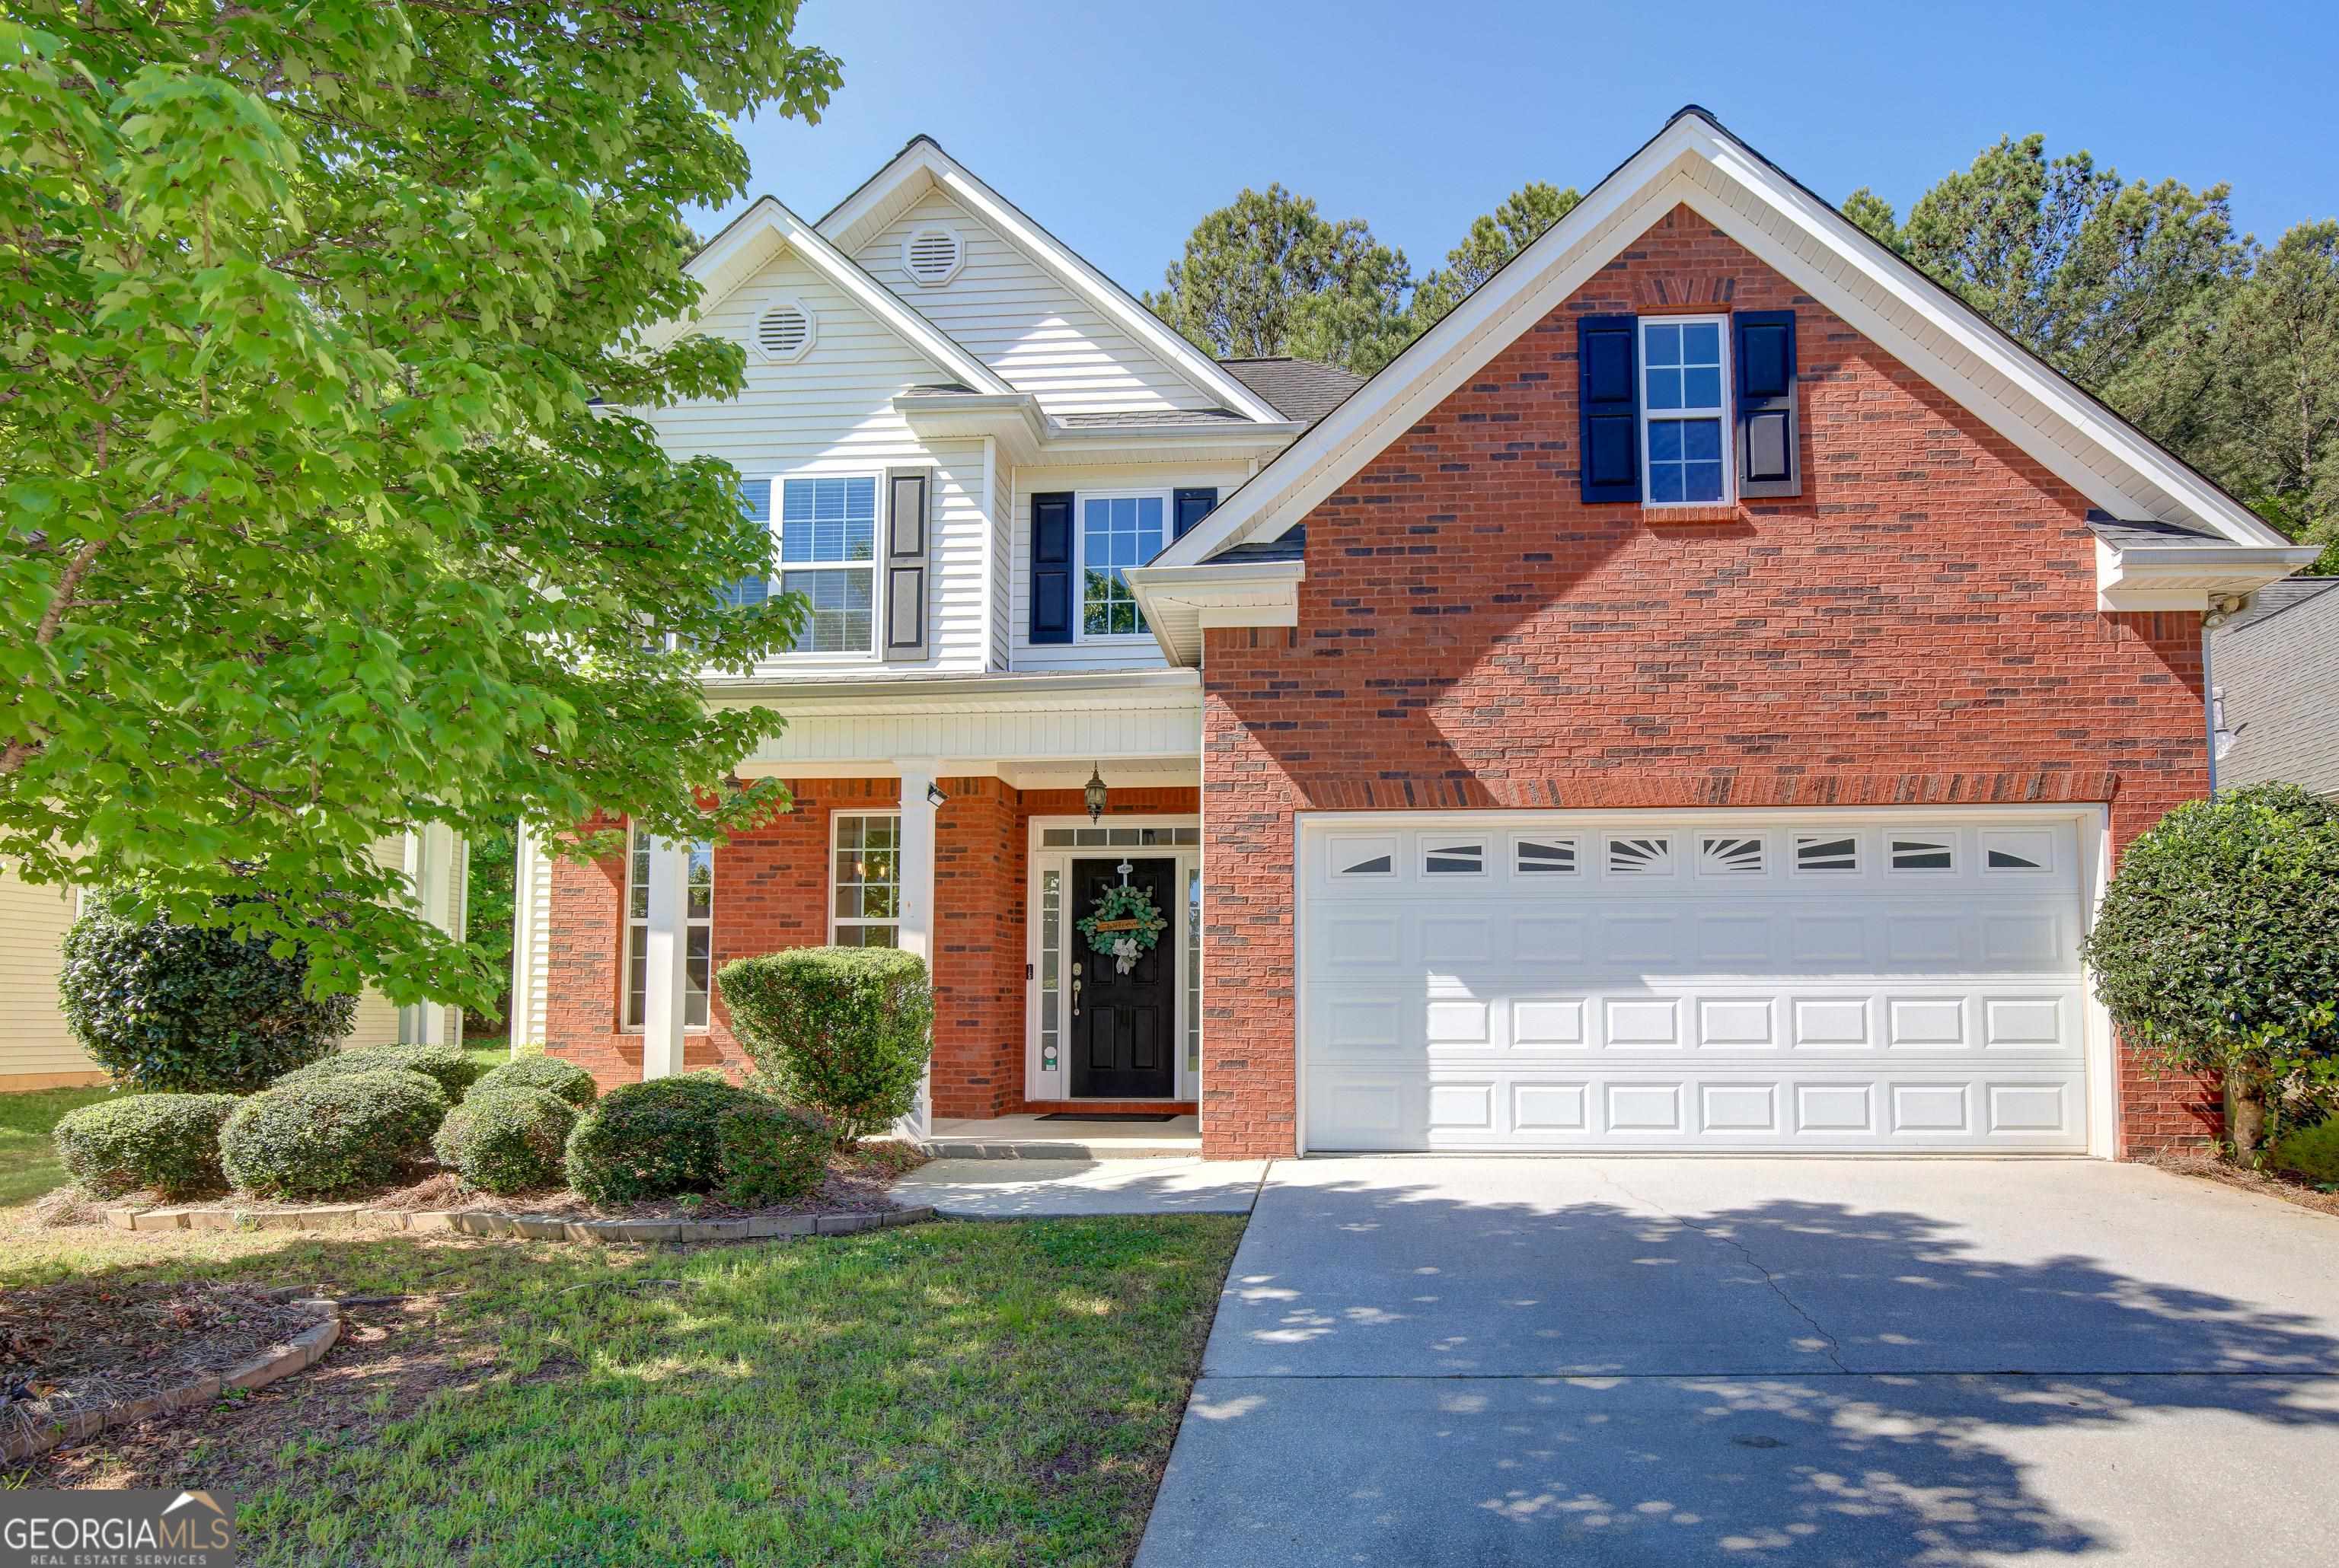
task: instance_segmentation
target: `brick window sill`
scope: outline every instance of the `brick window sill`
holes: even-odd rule
[[[1751,520],[1750,514],[1742,507],[1733,504],[1711,506],[1642,506],[1641,520],[1644,526],[1655,528],[1688,525],[1710,525],[1719,523],[1738,523]]]

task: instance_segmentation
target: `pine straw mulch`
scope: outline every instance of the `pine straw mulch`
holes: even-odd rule
[[[321,1322],[315,1307],[296,1307],[286,1293],[253,1284],[188,1281],[108,1282],[74,1280],[11,1290],[0,1297],[0,1435],[28,1436],[80,1412],[129,1404],[232,1370]]]
[[[2327,1192],[2281,1173],[2238,1167],[2205,1153],[2169,1152],[2145,1156],[2141,1162],[2177,1175],[2212,1181],[2281,1200],[2339,1218],[2339,1192]]]

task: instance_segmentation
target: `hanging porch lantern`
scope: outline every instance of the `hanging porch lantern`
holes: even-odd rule
[[[1093,764],[1091,777],[1085,785],[1083,793],[1086,807],[1092,823],[1099,820],[1107,804],[1107,787],[1100,775],[1100,769]]]

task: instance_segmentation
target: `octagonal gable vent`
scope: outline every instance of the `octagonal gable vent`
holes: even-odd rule
[[[904,268],[913,279],[923,286],[935,287],[945,284],[957,275],[964,262],[964,247],[960,236],[951,230],[931,226],[913,232],[904,242]]]
[[[792,360],[802,356],[810,346],[814,336],[814,321],[808,311],[794,301],[783,301],[770,306],[756,322],[756,343],[766,357],[775,360]]]

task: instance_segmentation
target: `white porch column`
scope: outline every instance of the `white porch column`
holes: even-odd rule
[[[931,979],[936,948],[934,910],[938,810],[928,794],[936,782],[933,769],[904,766],[900,774],[901,837],[898,946],[927,962]],[[895,1127],[898,1136],[922,1140],[929,1135],[932,1122],[931,1060],[911,1111]]]
[[[687,845],[653,838],[648,855],[643,1065],[644,1080],[676,1075],[683,1071],[686,990],[686,929]]]

